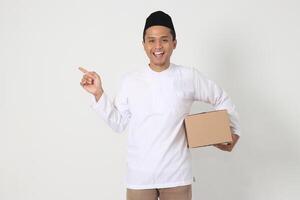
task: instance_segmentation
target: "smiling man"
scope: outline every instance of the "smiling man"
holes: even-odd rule
[[[152,69],[159,72],[169,67],[170,63],[170,58],[174,49],[176,48],[177,41],[175,32],[171,18],[166,14],[160,11],[159,11],[152,14],[147,18],[143,34],[143,43],[144,49],[147,55],[150,60],[149,64]]]
[[[94,95],[92,107],[111,128],[117,132],[123,132],[128,126],[127,174],[126,178],[127,194],[127,200],[183,200],[192,200],[192,186],[193,178],[191,166],[191,156],[187,144],[183,123],[184,118],[188,115],[193,102],[200,101],[211,104],[215,110],[225,109],[229,112],[233,142],[229,144],[218,144],[213,146],[219,149],[230,152],[235,145],[239,138],[239,121],[235,107],[225,91],[218,86],[211,80],[204,76],[195,68],[177,65],[170,62],[171,55],[177,44],[176,35],[171,17],[162,11],[158,11],[151,14],[146,20],[143,35],[143,43],[144,49],[149,59],[149,63],[138,70],[127,74],[123,77],[121,86],[116,98],[112,102],[103,90],[100,77],[96,72],[90,72],[80,67],[84,75],[80,83],[85,90]]]

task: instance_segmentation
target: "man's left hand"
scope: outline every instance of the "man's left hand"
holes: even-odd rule
[[[212,145],[219,149],[225,151],[231,152],[233,148],[237,142],[239,138],[239,135],[232,133],[232,142],[227,143],[223,143]]]

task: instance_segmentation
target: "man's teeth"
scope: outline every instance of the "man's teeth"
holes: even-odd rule
[[[163,54],[163,52],[154,52],[155,55],[159,55]]]

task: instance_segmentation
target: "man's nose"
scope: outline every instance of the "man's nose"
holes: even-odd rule
[[[161,41],[157,40],[159,41],[156,41],[155,46],[157,48],[161,48],[162,46],[162,45]]]

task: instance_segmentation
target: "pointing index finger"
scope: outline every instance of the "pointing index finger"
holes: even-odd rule
[[[81,67],[79,67],[79,70],[84,73],[88,73],[89,71]]]

